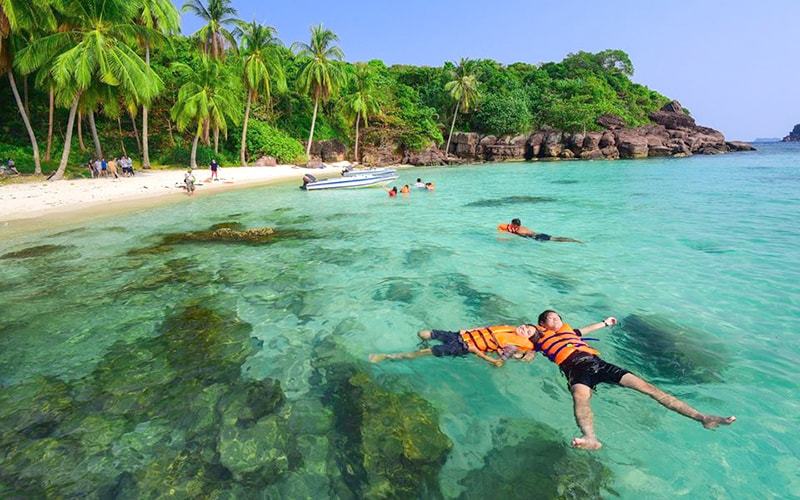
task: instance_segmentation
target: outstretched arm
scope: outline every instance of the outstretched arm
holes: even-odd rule
[[[579,329],[582,335],[588,334],[601,329],[612,326],[618,323],[617,319],[614,317],[609,317],[600,322],[588,325]]]
[[[479,350],[473,346],[469,346],[469,351],[484,360],[492,364],[497,367],[501,367],[504,363],[502,359],[495,359],[489,356],[483,352]]]

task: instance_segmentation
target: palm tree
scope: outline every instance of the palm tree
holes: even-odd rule
[[[375,82],[375,75],[366,64],[361,63],[356,65],[355,71],[352,77],[353,91],[344,97],[344,107],[347,114],[351,117],[355,117],[355,136],[354,159],[355,163],[359,161],[358,149],[359,143],[359,128],[361,119],[367,127],[369,116],[380,113],[381,111],[377,89]]]
[[[12,43],[12,36],[17,36],[17,41],[23,32],[31,32],[38,29],[47,30],[55,29],[56,22],[49,0],[0,0],[0,74],[7,73],[9,83],[32,146],[34,162],[35,174],[41,175],[41,167],[38,144],[28,114],[20,96],[13,73],[14,55],[14,43]]]
[[[279,91],[286,91],[286,79],[281,57],[275,49],[283,44],[275,36],[277,32],[273,27],[261,25],[254,21],[250,23],[240,22],[235,34],[241,37],[240,42],[240,53],[243,59],[243,80],[247,93],[247,99],[242,131],[240,154],[240,161],[242,165],[246,165],[246,145],[248,121],[252,102],[258,99],[260,93],[268,102],[271,97],[271,81],[275,79]]]
[[[94,84],[103,84],[120,88],[124,94],[133,96],[139,102],[149,102],[161,89],[163,85],[159,77],[130,46],[143,36],[156,36],[147,28],[132,23],[138,4],[129,0],[63,0],[61,9],[66,21],[64,30],[36,39],[19,53],[17,63],[23,72],[31,72],[41,67],[54,58],[52,74],[57,86],[57,99],[62,103],[69,102],[70,109],[62,158],[53,180],[62,178],[68,162],[74,118],[82,95]]]
[[[236,9],[230,6],[231,0],[208,0],[207,5],[203,5],[203,0],[186,0],[182,7],[183,12],[190,12],[202,19],[206,24],[194,34],[201,40],[203,47],[203,52],[215,59],[221,59],[224,55],[224,46],[226,41],[232,46],[236,46],[234,36],[228,28],[234,26],[238,20],[234,17],[237,13]]]
[[[445,89],[450,95],[455,102],[455,110],[445,150],[445,156],[449,158],[449,147],[457,115],[460,107],[464,112],[468,112],[474,105],[479,97],[478,82],[477,77],[472,71],[472,61],[462,58],[453,75],[453,79],[445,85]]]
[[[326,29],[321,25],[311,27],[311,39],[309,44],[297,42],[292,47],[298,51],[298,57],[306,60],[298,78],[298,83],[302,91],[310,95],[314,100],[314,108],[307,147],[306,156],[310,154],[318,108],[320,101],[325,102],[340,89],[344,80],[344,73],[338,62],[344,58],[343,51],[334,42],[338,41],[338,37],[333,31]]]
[[[181,63],[172,64],[183,74],[185,81],[179,90],[177,100],[171,111],[171,116],[181,131],[194,124],[196,128],[191,153],[190,164],[194,169],[197,165],[196,158],[197,146],[205,124],[209,123],[218,129],[226,133],[228,120],[237,123],[240,116],[240,109],[238,101],[238,80],[225,70],[220,63],[202,55],[200,62],[190,67]]]
[[[137,15],[138,23],[152,30],[165,35],[172,35],[179,32],[179,15],[171,0],[139,0],[139,11]],[[149,103],[144,102],[142,106],[142,168],[150,168],[148,129],[148,113]],[[152,45],[159,40],[144,38],[142,42],[144,46],[146,64],[150,67],[150,50]]]

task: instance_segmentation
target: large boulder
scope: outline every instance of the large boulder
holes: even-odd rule
[[[419,166],[442,165],[446,165],[447,161],[443,152],[434,145],[431,146],[422,151],[417,152],[411,151],[406,151],[402,163],[406,164]]]
[[[558,131],[549,131],[543,141],[541,152],[541,156],[546,157],[554,158],[558,157],[563,149],[563,144],[561,143],[563,136],[562,132]]]
[[[380,146],[365,146],[361,154],[361,163],[367,166],[378,166],[395,165],[401,163],[403,157],[392,144],[384,144]]]
[[[616,131],[616,145],[621,158],[629,158],[633,159],[644,158],[648,157],[649,147],[647,137],[641,129],[624,129]]]
[[[541,152],[541,147],[545,137],[545,132],[539,131],[530,136],[526,144],[526,158],[530,159],[531,158],[539,157]]]
[[[614,133],[610,131],[605,131],[600,138],[598,146],[602,149],[609,146],[614,146],[616,143],[616,139]]]
[[[277,166],[277,161],[274,157],[270,156],[262,156],[253,164],[256,166]]]
[[[696,126],[695,120],[685,112],[679,102],[673,101],[664,106],[658,111],[651,113],[649,116],[652,121],[669,129],[692,128]]]
[[[451,140],[450,152],[460,157],[473,159],[477,157],[477,148],[480,138],[479,134],[472,132],[455,132]]]
[[[582,145],[582,149],[586,149],[591,150],[599,148],[600,140],[603,134],[599,132],[590,132],[585,135],[583,144]]]
[[[728,150],[733,152],[738,151],[755,151],[756,149],[749,143],[741,141],[727,141],[726,144],[728,146]]]

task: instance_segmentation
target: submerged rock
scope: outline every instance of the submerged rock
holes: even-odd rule
[[[545,196],[519,195],[514,195],[501,198],[480,200],[468,203],[463,206],[468,207],[472,207],[491,208],[499,206],[511,205],[532,204],[549,203],[558,201],[554,198]]]
[[[74,248],[74,245],[60,245],[46,244],[27,248],[20,250],[6,253],[0,256],[0,259],[25,259],[37,257],[48,256],[63,250]]]
[[[368,371],[365,363],[352,360],[331,340],[326,340],[316,349],[313,364],[325,395],[323,402],[333,410],[334,432],[332,439],[336,463],[351,495],[360,498],[435,498],[441,496],[438,486],[438,473],[452,446],[451,440],[442,433],[437,424],[438,412],[425,400],[412,392],[393,392],[378,384]]]
[[[493,436],[494,449],[485,456],[483,467],[470,471],[460,483],[465,489],[460,499],[550,498],[599,498],[616,494],[610,487],[613,479],[612,472],[599,460],[587,453],[571,449],[563,436],[546,424],[527,420],[505,420],[497,423]]]
[[[712,338],[708,333],[681,326],[658,316],[642,316],[633,314],[624,318],[615,334],[611,337],[618,346],[619,355],[624,359],[622,366],[636,372],[646,378],[654,379],[674,384],[691,384],[720,382],[726,365],[726,350],[723,343]]]

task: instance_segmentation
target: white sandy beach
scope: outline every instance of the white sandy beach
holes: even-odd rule
[[[139,169],[134,177],[78,179],[11,184],[0,186],[0,227],[39,225],[43,222],[58,219],[79,217],[83,214],[98,213],[97,207],[102,206],[115,213],[118,209],[142,207],[162,201],[177,201],[188,196],[182,188],[185,169],[157,170],[143,170]],[[196,169],[194,173],[198,183],[195,196],[201,196],[228,189],[260,185],[301,178],[307,172],[319,177],[337,176],[343,166],[334,163],[324,168],[310,169],[287,165],[271,167],[251,167],[221,168],[219,172],[220,181],[210,182],[210,169]]]

